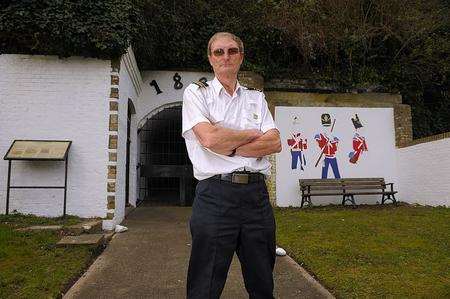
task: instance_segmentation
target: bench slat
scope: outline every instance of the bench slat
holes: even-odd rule
[[[299,184],[303,186],[316,186],[337,185],[356,185],[360,184],[367,185],[380,185],[384,184],[384,179],[377,179],[373,180],[363,179],[355,180],[351,179],[329,179],[319,180],[313,179],[315,180],[299,180]]]
[[[345,195],[343,194],[350,195],[367,195],[386,194],[395,194],[398,192],[396,191],[393,192],[389,191],[383,192],[379,191],[381,192],[348,192],[344,193],[328,192],[320,193],[322,192],[313,192],[305,194],[305,195],[318,196],[339,195]]]
[[[384,178],[343,178],[339,179],[299,179],[299,181],[312,182],[326,182],[341,181],[345,180],[350,181],[365,181],[363,180],[372,181],[376,181],[374,180],[380,181],[384,181]]]
[[[354,181],[356,182],[350,181],[345,181],[341,184],[348,185],[380,185],[384,184],[384,182],[380,181]]]
[[[328,192],[330,193],[326,192],[328,193],[312,192],[311,193],[307,193],[307,195],[316,196],[324,196],[339,195],[343,195],[342,191],[341,193],[334,193]]]
[[[349,192],[345,194],[361,195],[366,195],[383,194],[395,194],[398,192],[396,191],[392,192],[390,191],[387,191],[383,192]]]
[[[350,183],[369,182],[375,182],[380,183],[385,181],[383,180],[366,180],[368,179],[362,180],[351,180],[345,179],[333,180],[329,180],[326,179],[322,180],[314,180],[310,181],[306,180],[299,180],[300,183],[315,184],[331,184],[336,183],[338,184],[346,182]]]
[[[362,188],[366,187],[373,188],[381,188],[385,186],[386,185],[378,184],[341,184],[339,185],[309,185],[312,190],[312,188],[313,188],[317,189],[330,187],[331,188],[337,187],[348,188]],[[305,185],[306,188],[308,185]]]
[[[341,186],[320,186],[322,187],[315,186],[311,186],[310,190],[312,191],[315,190],[342,190],[345,189]],[[307,190],[307,189],[306,185],[303,189],[302,187],[303,190]]]
[[[378,192],[350,192],[340,193],[322,192],[324,193],[319,192],[315,192],[305,193],[305,195],[310,196],[308,195],[315,196],[322,196],[341,195],[368,195],[387,194],[396,194],[397,192],[398,191],[390,192],[392,191],[388,191],[384,192],[380,191]]]
[[[381,185],[360,185],[354,186],[350,185],[348,186],[344,186],[343,189],[350,190],[367,189],[384,189],[385,187]]]

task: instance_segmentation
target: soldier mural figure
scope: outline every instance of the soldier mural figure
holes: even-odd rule
[[[359,129],[363,127],[357,114],[355,114],[355,118],[351,118],[353,124],[355,128],[355,133],[353,139],[353,149],[355,150],[349,153],[349,162],[355,164],[357,163],[363,151],[368,151],[368,149],[365,137],[359,134],[358,129]]]
[[[336,119],[334,119],[332,125],[331,124],[331,118],[329,114],[322,114],[321,119],[322,125],[325,127],[331,127],[330,132],[324,132],[316,134],[314,138],[315,138],[321,151],[321,153],[315,165],[316,168],[318,164],[323,156],[325,156],[323,163],[322,170],[322,179],[328,178],[328,170],[331,165],[331,167],[335,178],[341,178],[337,161],[336,154],[338,147],[339,140],[336,136],[332,135]]]
[[[300,168],[303,172],[304,168],[303,166],[306,166],[306,159],[304,155],[302,152],[307,149],[307,139],[301,137],[301,133],[291,133],[291,138],[287,139],[287,144],[288,144],[290,148],[292,161],[291,164],[291,168],[293,169],[297,169],[297,165],[300,164]]]

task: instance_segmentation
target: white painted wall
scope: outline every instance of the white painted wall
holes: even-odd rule
[[[301,199],[298,180],[302,178],[321,178],[322,162],[315,167],[316,161],[320,155],[320,150],[314,138],[315,134],[319,132],[330,130],[330,127],[324,128],[321,123],[321,113],[329,113],[336,122],[332,134],[339,138],[338,150],[336,156],[338,162],[341,178],[362,177],[384,177],[387,182],[393,182],[397,189],[397,160],[395,144],[393,108],[364,108],[342,107],[275,107],[275,121],[281,133],[282,152],[276,155],[276,161],[277,173],[276,180],[277,206],[300,206]],[[299,133],[307,138],[308,147],[304,152],[307,163],[303,170],[291,168],[291,154],[287,141],[291,133]],[[352,142],[355,131],[351,119],[357,113],[364,127],[358,130],[367,140],[368,152],[363,152],[357,164],[350,163],[348,153],[353,151]],[[340,204],[342,197],[323,196],[311,198],[314,205],[332,204]],[[356,196],[356,203],[364,203],[373,204],[381,201],[381,196]],[[330,167],[327,178],[334,178]],[[295,123],[293,119],[295,116],[299,119]]]
[[[110,83],[110,61],[77,57],[63,59],[53,56],[9,55],[2,54],[0,58],[0,155],[2,159],[14,139],[65,139],[73,141],[69,156],[67,204],[67,213],[87,217],[106,217],[106,191],[108,118]],[[11,190],[10,211],[16,210],[23,213],[31,213],[48,216],[58,216],[62,214],[63,190],[38,190],[34,189],[24,190]],[[35,162],[13,161],[12,185],[64,185],[64,162]],[[8,165],[7,161],[0,159],[0,214],[5,212],[7,175]]]
[[[180,102],[181,105],[184,90],[188,85],[199,80],[201,77],[205,77],[209,80],[213,79],[213,74],[211,73],[192,72],[176,71],[147,71],[143,73],[143,81],[142,92],[139,97],[136,107],[137,113],[136,118],[138,121],[138,128],[142,127],[146,121],[146,116],[159,107],[171,103]],[[181,76],[182,88],[178,90],[174,88],[174,82],[173,77],[176,72]],[[156,81],[162,93],[157,95],[155,88],[149,84],[152,80]]]
[[[423,205],[427,205],[436,206],[441,205],[449,207],[450,203],[450,138],[419,144],[403,148],[397,150],[399,169],[399,195],[403,201],[411,203],[417,203]]]

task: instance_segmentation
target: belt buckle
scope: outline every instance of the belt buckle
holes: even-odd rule
[[[247,174],[233,173],[232,176],[232,180],[230,180],[234,183],[243,184],[248,184],[249,180],[249,175]]]

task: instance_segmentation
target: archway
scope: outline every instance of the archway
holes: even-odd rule
[[[140,142],[140,151],[139,155],[140,165],[139,171],[140,179],[139,198],[147,205],[191,205],[194,197],[197,180],[193,177],[192,166],[188,156],[184,140],[181,135],[181,102],[177,102],[164,105],[153,111],[146,116],[141,127],[138,129],[138,133]]]

